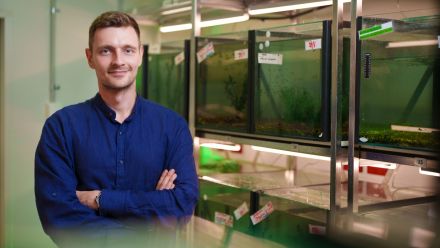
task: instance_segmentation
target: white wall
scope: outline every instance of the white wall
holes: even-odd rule
[[[92,97],[97,91],[97,85],[95,72],[89,68],[85,58],[85,48],[88,47],[88,28],[97,15],[105,11],[117,9],[117,0],[97,0],[93,1],[81,0],[57,0],[57,7],[60,11],[56,16],[56,77],[56,82],[60,87],[56,94],[56,101],[59,106],[64,106],[86,100]]]
[[[0,17],[5,18],[5,90],[4,94],[5,110],[5,169],[5,211],[6,247],[54,247],[51,241],[42,231],[35,206],[34,191],[34,153],[45,119],[44,108],[49,99],[49,62],[50,0],[0,0]],[[82,101],[96,94],[96,79],[93,72],[87,66],[84,55],[84,49],[87,45],[88,27],[93,19],[100,13],[106,10],[115,9],[117,0],[77,0],[73,1],[59,0],[58,5],[61,11],[57,19],[56,75],[61,88],[57,94],[57,98],[61,105]]]
[[[47,239],[43,238],[36,212],[33,193],[33,155],[44,118],[43,109],[44,103],[48,97],[48,86],[49,76],[48,71],[49,57],[48,48],[49,26],[49,1],[41,0],[31,1],[17,0],[15,1],[0,1],[0,13],[5,19],[5,110],[5,121],[4,125],[5,131],[5,196],[6,206],[5,211],[6,247],[29,246],[33,245],[51,247]]]

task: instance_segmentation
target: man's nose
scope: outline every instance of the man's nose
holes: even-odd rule
[[[113,58],[112,63],[115,65],[124,65],[125,63],[124,61],[122,52],[118,50],[116,50],[113,55]]]

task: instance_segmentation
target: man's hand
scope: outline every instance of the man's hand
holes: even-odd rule
[[[158,184],[157,182],[156,190],[167,190],[174,189],[175,185],[174,186],[174,181],[177,177],[177,174],[176,174],[174,169],[169,170],[169,171],[165,169],[162,174],[160,178]]]
[[[98,210],[98,206],[96,202],[96,197],[102,192],[99,190],[93,190],[91,191],[76,191],[76,194],[81,204],[82,204],[94,210]]]

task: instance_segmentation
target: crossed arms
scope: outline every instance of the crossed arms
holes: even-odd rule
[[[157,218],[161,223],[168,224],[170,219],[178,220],[192,215],[198,196],[198,185],[194,164],[194,160],[192,152],[192,137],[183,124],[169,138],[169,144],[166,149],[166,163],[169,169],[163,172],[154,190],[134,190],[107,188],[91,187],[91,191],[78,190],[78,178],[76,174],[74,162],[74,149],[72,145],[72,127],[66,127],[68,120],[63,120],[62,116],[54,115],[46,123],[35,155],[35,193],[38,212],[44,231],[53,238],[52,231],[73,229],[78,228],[83,229],[92,228],[100,231],[126,229],[123,219],[134,219],[148,221]],[[99,211],[96,211],[97,207],[95,197],[101,193]]]
[[[99,202],[99,197],[101,193],[101,190],[81,191],[76,190],[76,194],[80,203],[89,208],[94,210],[98,210],[99,206],[98,204]],[[174,180],[177,178],[177,174],[176,174],[174,169],[169,170],[169,172],[166,168],[161,175],[156,187],[156,190],[171,190],[175,188]]]

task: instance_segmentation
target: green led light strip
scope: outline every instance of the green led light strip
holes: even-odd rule
[[[393,26],[392,22],[388,22],[380,25],[376,25],[372,27],[361,30],[357,33],[359,33],[359,39],[362,40],[383,34],[391,32],[393,32]]]

